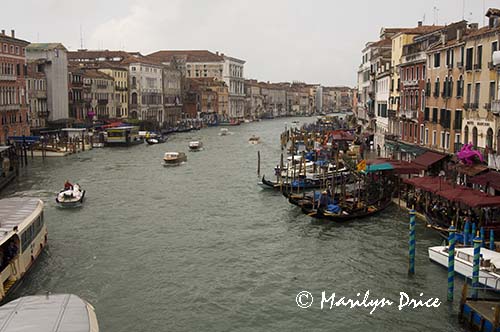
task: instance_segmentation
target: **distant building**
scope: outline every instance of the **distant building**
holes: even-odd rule
[[[85,123],[89,125],[92,123],[94,113],[91,104],[92,98],[91,87],[92,85],[90,80],[85,80],[85,70],[77,65],[68,65],[69,83],[69,113],[71,118],[75,119],[75,123]]]
[[[29,127],[28,108],[26,97],[25,67],[26,63],[26,56],[25,49],[29,42],[15,38],[15,31],[11,30],[11,36],[7,36],[3,29],[0,34],[0,113],[1,117],[0,136],[0,143],[5,144],[8,136],[13,136],[30,135]]]
[[[42,129],[47,127],[48,110],[47,101],[47,82],[45,74],[43,70],[43,65],[45,60],[36,60],[27,62],[27,75],[26,80],[28,104],[29,104],[29,124],[32,132],[37,133]]]
[[[68,107],[69,103],[68,96],[68,69],[67,50],[61,43],[35,43],[29,45],[26,49],[26,55],[28,60],[44,60],[43,65],[43,71],[46,77],[47,83],[47,92],[48,122],[59,126],[66,126],[69,121],[69,112]]]
[[[114,118],[128,118],[128,86],[129,82],[128,75],[128,70],[115,64],[106,63],[99,66],[98,70],[103,73],[113,78],[114,82],[114,87],[115,93],[113,101],[113,107],[109,117]]]
[[[91,98],[90,103],[91,111],[87,114],[94,120],[104,120],[113,118],[116,113],[116,105],[114,102],[115,95],[114,78],[96,69],[84,69],[84,82],[85,86],[90,86],[90,92]]]
[[[163,65],[163,101],[165,113],[165,124],[170,127],[174,127],[182,118],[182,109],[183,105],[182,96],[182,79],[183,79],[181,70],[169,65]]]

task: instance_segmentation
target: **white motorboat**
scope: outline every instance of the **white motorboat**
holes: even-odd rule
[[[102,148],[104,147],[104,143],[100,142],[94,142],[93,144],[92,142],[92,147],[95,148]]]
[[[252,136],[249,140],[249,143],[252,144],[259,144],[260,142],[260,137],[253,135]]]
[[[185,153],[181,152],[166,152],[163,159],[165,167],[166,166],[175,166],[187,161],[187,157]]]
[[[71,189],[64,189],[60,191],[56,198],[56,201],[60,207],[80,207],[83,202],[85,194],[85,190],[83,190],[78,184],[74,184]]]
[[[189,143],[189,149],[194,152],[203,150],[203,145],[201,141],[192,141],[190,142]]]
[[[220,131],[219,135],[221,136],[225,136],[229,134],[229,132],[227,128],[221,128]]]
[[[485,248],[481,248],[480,253],[482,257],[480,262],[479,279],[480,284],[496,290],[500,290],[500,253]],[[472,278],[474,250],[472,247],[466,247],[462,248],[455,248],[455,260],[454,264],[455,268],[455,272],[470,279]],[[429,259],[447,268],[448,266],[448,246],[436,246],[428,248]]]

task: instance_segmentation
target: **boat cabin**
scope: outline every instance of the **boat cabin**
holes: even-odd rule
[[[105,144],[108,146],[126,146],[143,143],[143,138],[140,137],[138,127],[134,126],[122,126],[120,127],[112,127],[106,129]]]

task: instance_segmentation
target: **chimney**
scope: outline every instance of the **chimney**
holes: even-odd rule
[[[422,21],[418,21],[418,27],[421,27],[423,22]]]
[[[457,41],[460,41],[462,38],[462,31],[461,29],[457,29]]]
[[[478,23],[472,23],[470,24],[469,25],[469,29],[472,30],[477,30],[478,28]]]
[[[11,37],[14,38],[15,38],[15,31],[13,28],[11,31]]]
[[[216,50],[216,55],[219,56],[219,52],[217,51]]]

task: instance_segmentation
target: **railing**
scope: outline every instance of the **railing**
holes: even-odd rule
[[[0,111],[16,111],[20,109],[20,104],[13,104],[9,105],[0,105]]]
[[[15,75],[0,75],[0,81],[15,81],[17,80],[17,76]]]

